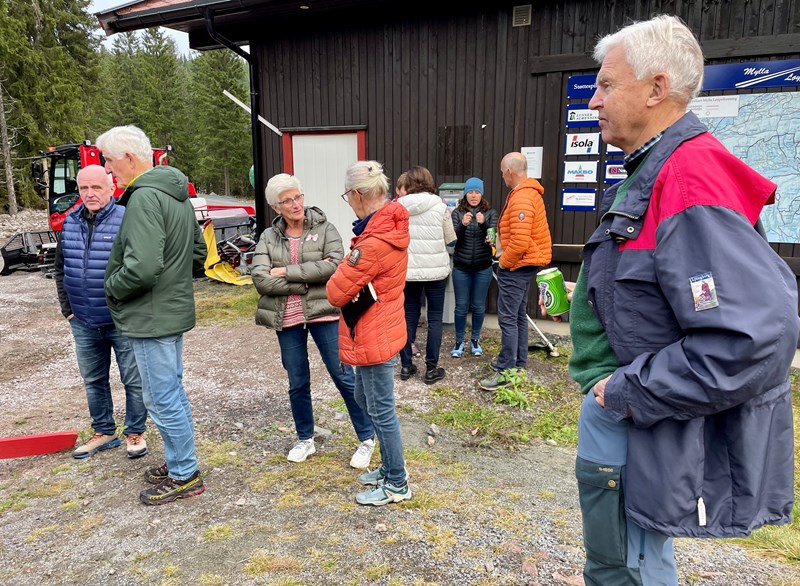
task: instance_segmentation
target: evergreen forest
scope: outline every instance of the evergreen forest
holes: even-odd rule
[[[49,146],[95,140],[98,135],[116,125],[133,124],[142,128],[156,148],[171,144],[170,163],[187,174],[200,193],[253,196],[247,173],[252,163],[249,115],[221,93],[226,90],[248,104],[249,81],[246,62],[227,49],[182,56],[178,53],[173,40],[157,29],[116,35],[109,47],[105,45],[95,17],[88,12],[89,0],[0,0],[0,164],[0,213],[15,213],[19,207],[44,207],[45,203],[34,191],[30,168],[34,157]]]

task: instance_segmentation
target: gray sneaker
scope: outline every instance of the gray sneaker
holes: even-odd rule
[[[362,474],[357,477],[359,483],[366,486],[376,486],[385,482],[387,473],[382,464],[380,466],[373,470]],[[405,475],[404,477],[404,481],[408,482],[409,476],[408,471],[404,470]]]
[[[84,459],[89,457],[100,451],[117,447],[121,445],[121,439],[115,435],[106,435],[99,433],[95,433],[88,441],[72,452],[72,457],[76,459]]]
[[[492,375],[479,381],[479,385],[482,390],[491,391],[495,391],[499,388],[507,386],[511,383],[505,377],[503,372],[496,372]]]
[[[395,502],[399,502],[411,499],[412,495],[408,482],[406,480],[401,487],[388,482],[380,484],[366,491],[357,494],[356,498],[356,502],[361,505],[365,505],[380,506]]]

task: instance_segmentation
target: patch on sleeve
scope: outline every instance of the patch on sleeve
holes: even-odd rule
[[[524,212],[520,212],[518,215],[518,219],[521,221],[523,221],[525,218],[525,214]]]
[[[690,281],[695,307],[695,311],[700,311],[718,307],[719,305],[712,273],[708,272],[690,277]]]
[[[361,258],[361,250],[358,248],[354,248],[350,253],[348,257],[347,262],[352,266],[356,266]]]

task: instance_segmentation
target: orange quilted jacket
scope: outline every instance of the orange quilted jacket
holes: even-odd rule
[[[542,197],[544,189],[536,179],[528,178],[510,192],[501,213],[498,225],[498,233],[502,250],[499,262],[502,268],[514,270],[523,266],[545,266],[550,263],[552,256],[552,242]]]

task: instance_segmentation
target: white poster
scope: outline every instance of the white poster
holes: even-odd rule
[[[619,148],[610,144],[606,143],[606,153],[611,154],[619,154],[623,153],[622,149]]]
[[[539,179],[542,177],[542,169],[543,147],[521,147],[521,153],[527,158],[527,171],[528,177]]]
[[[599,155],[600,137],[600,132],[594,133],[568,133],[565,138],[565,155]]]
[[[597,171],[598,161],[564,161],[564,183],[597,183]]]
[[[738,116],[740,97],[739,95],[732,95],[728,96],[719,96],[699,97],[691,100],[688,106],[688,110],[694,113],[699,117],[704,118],[716,118],[733,117]]]

